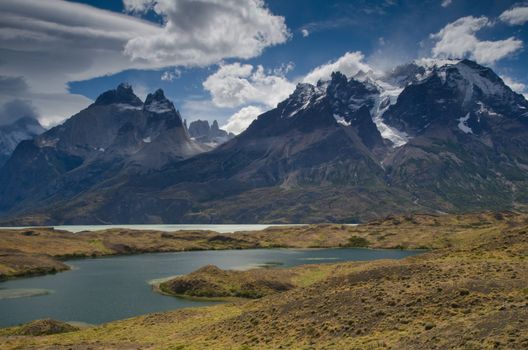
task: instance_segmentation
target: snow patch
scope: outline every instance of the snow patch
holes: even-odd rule
[[[480,106],[479,107],[478,113],[480,114],[484,114],[484,113],[490,116],[499,116],[501,115],[495,112],[490,109],[488,109],[482,102],[478,102],[476,103]]]
[[[439,78],[440,77],[442,84],[445,84],[447,75],[448,74],[444,71],[440,71],[438,74]]]
[[[324,98],[325,96],[324,92],[321,87],[317,86],[317,87],[307,83],[302,83],[297,85],[297,87],[293,94],[290,97],[290,101],[287,105],[282,112],[283,113],[290,108],[295,108],[286,116],[289,118],[294,116],[301,111],[309,107],[314,100],[314,97],[317,97],[314,102],[317,102]]]
[[[473,134],[473,132],[471,128],[466,124],[470,117],[470,113],[467,113],[465,117],[462,117],[458,119],[459,123],[458,124],[458,128],[465,133],[468,134],[470,133]]]
[[[118,109],[123,110],[141,110],[142,108],[142,106],[136,106],[128,104],[122,103],[116,103],[115,105]]]
[[[304,110],[309,107],[311,101],[309,100],[305,102],[300,108],[296,109],[290,113],[288,114],[288,118],[289,118],[295,115],[301,111]]]
[[[151,137],[149,136],[145,138],[143,138],[143,142],[146,143],[151,143]]]
[[[145,105],[145,109],[149,112],[155,113],[157,114],[166,113],[174,111],[174,108],[170,102],[166,100],[162,100],[164,101],[154,101],[148,105]]]
[[[348,122],[342,117],[336,114],[333,115],[333,116],[339,124],[346,126],[350,126],[351,124],[352,123]]]
[[[403,90],[403,88],[393,86],[393,85],[380,81],[376,81],[376,84],[381,92],[376,98],[374,106],[371,112],[373,120],[381,135],[384,139],[388,139],[392,143],[394,148],[400,147],[408,143],[410,137],[404,132],[385,124],[382,118],[383,114],[387,111],[389,107],[397,102],[397,99]]]
[[[453,65],[457,64],[461,61],[460,60],[454,59],[449,59],[429,58],[423,58],[415,60],[414,59],[414,63],[419,66],[421,66],[427,69],[431,69],[438,68],[448,65]]]
[[[410,139],[409,135],[407,133],[398,130],[384,123],[381,117],[377,117],[373,119],[373,120],[379,130],[381,135],[384,139],[388,139],[392,143],[394,148],[400,147],[408,143]]]

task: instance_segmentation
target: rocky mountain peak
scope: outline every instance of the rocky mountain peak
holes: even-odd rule
[[[99,105],[122,104],[137,107],[141,106],[143,104],[141,100],[135,95],[132,88],[129,84],[125,83],[120,83],[116,89],[106,91],[100,95],[96,100],[94,104]]]
[[[211,125],[211,130],[216,132],[216,131],[220,130],[219,127],[217,120],[214,120],[212,124]]]
[[[160,114],[164,113],[175,112],[176,110],[172,102],[166,98],[163,90],[158,88],[154,93],[148,94],[147,98],[146,98],[144,106],[144,110],[148,111],[148,112]]]
[[[278,108],[282,111],[281,113],[281,117],[286,118],[293,117],[299,112],[309,107],[315,101],[317,97],[324,95],[324,91],[321,87],[317,86],[307,83],[298,83],[293,93],[284,101],[278,104]]]
[[[190,123],[188,130],[190,136],[197,141],[206,144],[213,146],[221,144],[229,140],[234,137],[234,134],[226,132],[225,130],[220,129],[218,123],[215,119],[211,125],[207,120],[197,120]]]
[[[467,135],[477,135],[483,133],[491,132],[491,125],[499,123],[501,118],[519,118],[528,112],[528,104],[523,96],[514,92],[490,69],[470,60],[463,60],[455,62],[448,62],[442,65],[432,65],[426,76],[407,85],[398,98],[397,103],[393,105],[384,113],[383,118],[388,124],[413,136],[421,134],[432,128],[442,127]]]
[[[340,85],[345,84],[348,82],[348,78],[342,73],[338,71],[334,72],[332,72],[331,77],[331,84],[336,85]]]

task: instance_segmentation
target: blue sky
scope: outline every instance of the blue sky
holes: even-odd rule
[[[345,1],[267,0],[263,2],[248,0],[255,6],[265,8],[256,15],[264,18],[261,26],[255,31],[269,31],[271,38],[247,55],[242,47],[232,47],[224,53],[206,46],[205,52],[214,52],[211,59],[199,57],[197,61],[182,59],[176,52],[178,47],[168,49],[165,41],[158,41],[144,49],[136,46],[132,53],[142,57],[133,64],[123,64],[121,69],[116,57],[107,58],[103,54],[100,59],[85,64],[105,66],[109,60],[113,67],[107,72],[100,68],[77,68],[61,80],[65,90],[54,92],[66,101],[72,95],[77,101],[68,100],[72,108],[87,104],[102,92],[115,87],[121,82],[130,82],[140,97],[161,87],[186,119],[218,119],[221,125],[228,123],[228,119],[244,108],[253,107],[252,114],[271,108],[276,101],[262,95],[286,96],[293,86],[316,68],[340,59],[348,52],[362,53],[361,62],[376,70],[387,69],[401,63],[423,57],[451,57],[462,51],[462,56],[479,60],[507,78],[520,92],[525,92],[528,84],[528,55],[525,47],[528,40],[528,22],[523,20],[528,4],[517,1],[409,0]],[[126,30],[147,24],[143,30],[148,30],[148,22],[161,28],[181,18],[197,16],[195,21],[198,26],[205,17],[195,13],[179,13],[161,0],[158,8],[151,8],[153,0],[125,0],[126,6],[122,0],[77,0],[72,2],[88,5],[79,9],[93,15],[97,27],[97,18],[107,12],[113,14],[142,22],[122,24]],[[233,87],[220,86],[228,80],[236,86],[241,80],[233,81],[230,75],[210,79],[209,89],[204,87],[204,82],[222,66],[233,67],[238,71],[249,64],[253,75],[260,64],[263,70],[258,77],[241,79],[251,92],[229,91],[237,97],[218,95]],[[43,87],[33,89],[41,80],[27,76],[29,90],[38,92],[23,96],[46,114],[50,108],[37,99],[45,93]],[[451,23],[458,23],[469,39],[456,43],[457,33],[449,37],[450,29],[435,37],[430,36],[439,32]],[[177,33],[177,41],[189,30],[202,34],[206,33],[191,22]],[[59,18],[53,14],[46,14],[46,20],[72,25],[76,18]],[[65,108],[60,113],[48,117],[48,125],[59,122],[71,111]],[[2,71],[0,62],[0,76],[25,76],[21,65],[12,71]],[[150,56],[160,47],[171,55],[160,60]],[[215,16],[214,9],[204,6],[199,10]],[[51,0],[52,6],[62,6],[61,1]],[[522,9],[517,12],[504,15],[504,11]],[[112,45],[114,38],[110,38],[104,45]],[[249,34],[255,28],[243,27]],[[211,41],[203,39],[202,48]],[[102,51],[89,40],[95,50]],[[203,0],[206,5],[215,0]],[[128,69],[138,64],[140,69]],[[164,75],[173,79],[161,80]],[[64,59],[70,61],[69,52]],[[210,45],[220,45],[212,40]],[[181,0],[183,4],[193,0]],[[45,11],[36,7],[33,11]]]

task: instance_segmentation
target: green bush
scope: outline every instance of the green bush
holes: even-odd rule
[[[347,243],[347,247],[368,247],[370,243],[368,240],[362,237],[354,236],[353,236],[349,238]]]

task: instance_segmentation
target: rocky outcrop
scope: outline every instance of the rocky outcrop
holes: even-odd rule
[[[40,320],[37,320],[24,324],[16,328],[13,333],[20,336],[40,336],[73,332],[79,330],[80,328],[71,325],[67,323],[51,319],[44,319]]]
[[[215,119],[210,126],[208,121],[204,120],[197,120],[190,123],[188,130],[190,136],[195,140],[202,143],[215,147],[232,139],[235,135],[219,128],[218,123]]]
[[[187,275],[174,278],[159,285],[159,289],[164,293],[177,296],[216,298],[237,297],[254,299],[263,297],[263,296],[289,290],[295,287],[290,278],[296,274],[287,270],[273,270],[259,269],[244,271],[229,271],[223,270],[213,265],[207,265]]]

